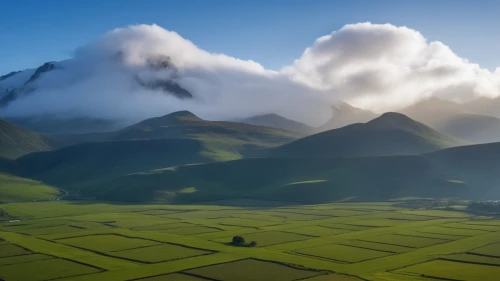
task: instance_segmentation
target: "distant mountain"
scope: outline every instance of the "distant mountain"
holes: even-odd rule
[[[349,125],[357,123],[364,123],[377,117],[377,114],[370,111],[361,109],[354,107],[347,103],[343,102],[339,102],[332,106],[332,117],[324,124],[316,129],[316,132],[321,132],[334,129],[340,128]]]
[[[402,110],[401,112],[412,118],[429,126],[439,131],[463,140],[475,143],[483,143],[500,141],[500,118],[476,114],[466,113],[464,109],[466,106],[457,103],[436,98],[432,98],[427,100],[422,101]]]
[[[281,129],[246,124],[234,122],[220,121],[210,121],[202,119],[188,111],[179,111],[161,117],[151,118],[117,131],[113,135],[110,139],[117,140],[142,139],[177,138],[182,138],[186,137],[198,139],[211,140],[216,140],[224,142],[236,149],[256,145],[261,147],[274,146],[289,142],[302,136],[302,134]]]
[[[475,114],[492,116],[500,118],[500,97],[494,98],[490,98],[482,97],[463,104],[462,108],[464,112]]]
[[[104,183],[110,179],[132,173],[178,165],[240,159],[245,156],[254,156],[264,152],[267,148],[287,143],[298,138],[302,134],[278,129],[232,122],[206,121],[187,111],[179,111],[160,117],[148,119],[118,131],[108,133],[85,135],[59,135],[57,140],[68,143],[82,140],[93,141],[52,151],[40,153],[33,153],[20,158],[15,161],[20,175],[66,188],[85,188],[98,183]]]
[[[49,136],[32,132],[23,128],[16,126],[6,121],[0,119],[0,157],[9,159],[13,159],[32,152],[44,151],[51,150],[53,146],[53,139]]]
[[[277,114],[267,114],[263,115],[259,115],[244,119],[239,121],[242,123],[251,124],[251,125],[272,127],[285,130],[297,132],[305,134],[309,134],[313,132],[314,128],[302,123],[292,120],[288,119]]]
[[[417,154],[432,151],[464,144],[464,143],[454,138],[438,132],[423,124],[413,120],[403,114],[395,113],[386,113],[381,116],[369,122],[363,124],[359,123],[309,136],[271,150],[272,156],[297,157],[340,157],[398,155],[404,155]]]
[[[76,117],[62,118],[52,115],[39,115],[41,116],[21,117],[6,117],[5,119],[10,122],[17,125],[38,133],[57,134],[84,134],[104,132],[110,132],[124,127],[121,122],[114,120],[86,117]]]
[[[6,107],[17,100],[20,97],[37,93],[39,81],[44,79],[44,77],[54,71],[64,72],[68,67],[72,67],[72,60],[57,62],[47,62],[37,68],[20,71],[14,71],[0,77],[0,107]],[[150,57],[146,66],[146,70],[155,74],[159,73],[163,75],[143,75],[143,73],[130,74],[130,81],[134,82],[136,86],[148,89],[161,91],[167,95],[171,95],[181,99],[188,99],[194,97],[191,93],[179,85],[176,81],[178,71],[171,61],[170,57],[164,56]],[[117,54],[113,59],[113,63],[119,65],[123,63],[121,54]],[[165,72],[169,72],[168,76]]]

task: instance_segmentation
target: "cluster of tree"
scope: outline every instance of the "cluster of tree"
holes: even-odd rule
[[[468,209],[475,212],[488,213],[493,213],[500,214],[500,200],[495,200],[497,201],[486,201],[474,202],[470,202],[468,206]]]
[[[245,239],[243,237],[239,236],[234,236],[232,240],[231,244],[238,246],[251,247],[256,247],[257,245],[256,241],[251,241],[250,243],[246,243]]]

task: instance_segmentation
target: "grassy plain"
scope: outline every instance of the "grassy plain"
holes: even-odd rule
[[[500,273],[500,220],[490,217],[476,217],[470,214],[449,210],[412,210],[399,207],[398,202],[350,203],[337,203],[314,205],[289,205],[280,207],[268,201],[252,202],[251,206],[137,204],[96,202],[81,202],[51,201],[0,205],[4,212],[20,221],[0,223],[0,279],[38,281],[52,280],[143,281],[261,280],[352,281],[393,281],[397,280],[430,281],[438,279],[463,281],[489,280]],[[237,247],[230,244],[233,236],[242,236],[247,242],[256,241],[257,247]]]

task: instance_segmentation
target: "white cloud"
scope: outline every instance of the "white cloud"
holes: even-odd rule
[[[360,107],[377,111],[395,110],[421,99],[433,96],[464,102],[479,96],[496,97],[500,95],[500,69],[493,73],[456,55],[450,48],[440,42],[428,42],[419,32],[406,27],[398,27],[388,24],[359,23],[345,26],[329,35],[321,37],[291,65],[282,70],[295,80]]]
[[[435,96],[460,101],[466,101],[478,96],[497,97],[500,93],[500,69],[491,72],[456,55],[442,42],[428,42],[419,32],[406,27],[398,27],[388,24],[359,23],[345,26],[340,30],[320,38],[293,63],[278,71],[266,69],[257,62],[206,52],[176,33],[154,25],[140,25],[117,29],[105,34],[101,38],[77,49],[72,59],[58,64],[59,69],[43,74],[35,83],[37,90],[21,99],[15,101],[0,113],[4,115],[33,115],[47,113],[100,117],[133,121],[186,109],[208,119],[231,119],[272,112],[317,125],[331,116],[329,104],[341,99],[360,107],[377,111],[394,110],[424,98]],[[137,85],[135,76],[145,80],[169,77],[193,94],[195,98],[181,100],[159,91],[147,90]],[[152,59],[168,57],[176,69],[152,69],[148,65]]]

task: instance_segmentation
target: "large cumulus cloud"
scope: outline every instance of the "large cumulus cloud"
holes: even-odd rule
[[[434,96],[457,101],[466,101],[479,96],[494,97],[499,96],[500,78],[500,69],[491,72],[458,56],[448,47],[440,42],[428,42],[419,32],[406,27],[398,27],[388,24],[359,23],[345,26],[339,30],[317,39],[297,60],[279,70],[266,69],[257,62],[239,59],[223,54],[210,53],[200,48],[176,33],[155,25],[140,25],[117,29],[76,50],[72,59],[58,63],[57,69],[43,74],[35,83],[36,90],[3,109],[1,115],[32,115],[50,113],[66,116],[74,115],[134,121],[186,109],[208,119],[232,119],[273,112],[314,125],[321,123],[330,116],[330,104],[341,99],[363,108],[380,112],[397,109],[422,99]],[[193,99],[180,99],[159,91],[145,89],[136,83],[135,77],[151,79],[168,77],[193,94]],[[163,69],[150,68],[152,60],[169,57],[173,68]]]
[[[319,38],[290,66],[284,68],[283,72],[287,73],[295,80],[360,107],[377,111],[395,110],[419,100],[434,96],[459,102],[466,102],[479,96],[488,97],[498,97],[500,90],[500,68],[493,73],[456,55],[449,47],[440,42],[428,42],[422,34],[413,29],[386,24],[359,23],[345,26],[340,30]]]

